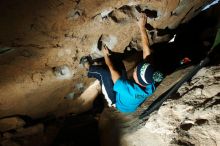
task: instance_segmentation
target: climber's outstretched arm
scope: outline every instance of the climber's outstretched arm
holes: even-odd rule
[[[115,69],[112,62],[109,57],[110,53],[109,55],[109,51],[107,47],[103,47],[105,48],[102,48],[103,53],[106,65],[107,65],[110,71],[112,80],[113,80],[113,84],[114,83],[120,78],[120,75],[118,71],[116,70]]]
[[[143,59],[144,59],[148,56],[149,56],[151,52],[150,53],[149,42],[148,36],[145,29],[145,25],[147,21],[147,18],[145,14],[143,13],[141,13],[138,21],[138,25],[140,29],[142,43],[143,51]]]

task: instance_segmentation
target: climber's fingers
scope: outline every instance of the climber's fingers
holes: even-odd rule
[[[145,26],[145,25],[147,22],[147,17],[145,13],[140,13],[139,17],[138,18],[138,24],[140,27]]]
[[[102,51],[104,55],[110,55],[110,53],[108,47],[105,45],[104,44]]]

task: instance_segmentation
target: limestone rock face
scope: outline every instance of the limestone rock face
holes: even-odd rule
[[[0,5],[0,98],[0,117],[15,115],[27,115],[35,118],[53,114],[58,115],[62,115],[66,113],[79,113],[88,110],[92,105],[95,94],[90,97],[80,96],[85,90],[91,82],[91,80],[86,79],[85,71],[79,66],[79,60],[81,56],[91,53],[94,59],[103,56],[98,49],[97,43],[100,38],[104,41],[109,48],[115,51],[123,52],[126,47],[131,47],[140,50],[140,38],[136,22],[136,18],[139,12],[143,12],[149,15],[146,26],[151,44],[164,41],[168,41],[172,36],[172,30],[181,24],[186,22],[201,11],[202,8],[213,0],[135,0],[126,1],[124,0],[112,0],[110,1],[102,0],[31,0],[27,1],[13,0],[1,0]],[[211,95],[212,90],[207,90],[205,94]],[[92,89],[97,90],[96,86]]]
[[[12,117],[8,118],[0,119],[0,132],[4,132],[9,130],[13,130],[14,129],[19,128],[25,125],[25,121],[18,117]]]
[[[148,146],[152,145],[156,146],[163,145],[171,146],[178,145],[193,145],[200,146],[207,145],[216,146],[220,145],[220,131],[219,133],[220,125],[219,121],[220,113],[219,114],[220,107],[219,100],[220,102],[220,92],[219,88],[220,82],[219,78],[220,68],[219,66],[210,67],[204,68],[197,73],[193,78],[190,83],[184,85],[178,90],[179,96],[169,100],[165,102],[161,108],[156,112],[152,114],[144,127],[134,133],[125,135],[123,138],[124,145],[128,146],[133,145],[143,145]]]

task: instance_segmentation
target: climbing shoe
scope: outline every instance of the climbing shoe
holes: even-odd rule
[[[91,56],[89,55],[87,56],[82,56],[80,60],[80,64],[84,66],[85,67],[87,67],[93,64],[94,62]]]

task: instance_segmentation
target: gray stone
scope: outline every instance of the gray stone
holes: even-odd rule
[[[68,99],[72,100],[74,97],[75,93],[73,92],[70,93],[63,98]]]
[[[209,98],[214,96],[218,94],[219,92],[220,94],[220,84],[213,84],[213,85],[206,87],[203,91],[202,89],[202,94]]]
[[[0,48],[0,54],[3,54],[14,50],[14,49],[6,47],[2,47],[4,48]]]
[[[76,88],[81,91],[81,90],[85,90],[83,89],[85,88],[83,83],[79,83],[75,85]]]
[[[67,65],[63,65],[63,66],[54,67],[53,70],[54,75],[59,79],[70,79],[72,76],[72,72],[68,66]]]

